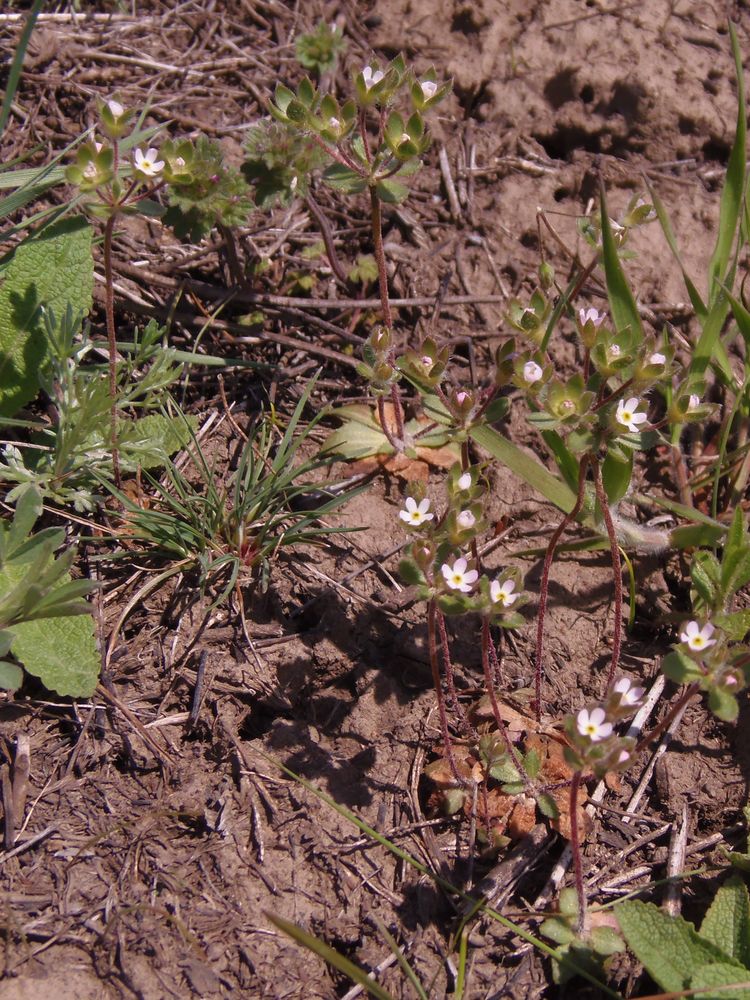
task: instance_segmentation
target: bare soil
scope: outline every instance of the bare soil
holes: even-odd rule
[[[501,880],[503,912],[523,920],[550,876],[565,842],[551,834],[514,881],[470,840],[469,823],[426,816],[422,769],[439,741],[421,605],[403,602],[396,579],[404,482],[385,473],[338,515],[337,522],[366,529],[318,549],[279,554],[266,595],[247,591],[248,644],[234,607],[207,614],[189,578],[148,596],[127,618],[104,681],[143,727],[101,700],[69,705],[32,686],[0,704],[0,751],[8,769],[18,733],[29,735],[33,771],[15,846],[45,833],[27,849],[0,854],[3,949],[0,1000],[200,997],[323,998],[354,996],[351,983],[271,926],[267,912],[294,921],[367,969],[397,998],[414,996],[376,925],[380,920],[395,937],[432,998],[454,995],[459,905],[277,767],[284,764],[454,884],[472,891],[490,871]],[[614,216],[649,182],[668,206],[689,274],[704,275],[715,238],[719,191],[735,129],[737,92],[723,5],[691,0],[609,5],[591,0],[378,0],[368,3],[195,2],[139,4],[136,15],[104,3],[39,19],[5,143],[4,159],[39,144],[38,163],[57,152],[94,120],[96,100],[117,92],[130,104],[152,98],[151,119],[178,134],[207,133],[238,159],[245,128],[259,118],[275,82],[300,79],[293,39],[323,18],[340,23],[349,41],[339,83],[373,51],[388,59],[402,50],[419,71],[433,62],[454,78],[454,93],[432,122],[434,145],[409,201],[386,217],[386,238],[394,297],[434,297],[443,279],[451,296],[529,295],[539,263],[538,206],[560,237],[543,232],[545,254],[563,276],[580,246],[575,224],[605,183]],[[704,840],[737,824],[748,791],[747,704],[737,725],[722,725],[693,704],[629,824],[607,809],[598,811],[584,857],[593,899],[612,900],[614,876],[633,871],[625,890],[663,878],[669,831],[689,817],[689,863],[711,860]],[[227,374],[224,393],[243,426],[270,392],[283,412],[290,412],[314,369],[323,364],[317,403],[364,396],[351,364],[351,340],[366,331],[353,313],[267,308],[263,332],[249,344],[237,340],[243,305],[230,305],[210,334],[210,352],[275,362],[273,381]],[[553,569],[545,694],[547,715],[555,719],[599,695],[611,633],[612,572],[604,554],[562,555]],[[154,222],[126,229],[116,244],[119,323],[173,313],[174,343],[189,345],[204,317],[188,298],[174,299],[179,285],[196,277],[222,293],[231,281],[221,238],[186,248]],[[517,563],[527,574],[529,624],[505,650],[509,691],[530,686],[540,561],[513,553],[545,544],[557,513],[505,469],[491,471],[499,543],[488,565]],[[564,991],[552,984],[549,962],[487,918],[471,925],[465,998],[596,996],[581,980]],[[636,560],[639,599],[636,626],[626,641],[625,672],[650,687],[673,632],[666,615],[688,609],[685,566],[672,556]],[[629,273],[655,330],[691,331],[681,276],[656,225],[640,230]],[[282,293],[304,245],[318,238],[315,222],[300,204],[251,218],[238,236],[245,262],[272,249],[272,271],[251,290]],[[482,380],[506,331],[504,302],[441,306],[433,331],[453,344],[459,371]],[[321,186],[317,195],[334,219],[339,252],[347,262],[368,249],[365,205],[340,206]],[[454,630],[457,685],[467,703],[483,692],[477,638],[463,622]],[[212,445],[226,462],[236,442],[214,376],[195,377],[194,412],[221,415]],[[135,559],[132,574],[112,573],[99,606],[101,647],[143,578]],[[647,978],[624,957],[613,972],[613,985],[630,997],[646,992]],[[397,331],[403,342],[430,328],[431,308],[400,310]],[[624,810],[645,766],[645,757],[604,800],[610,809]],[[709,876],[689,881],[682,898],[685,915],[700,913],[712,885]],[[461,211],[452,214],[437,154],[444,146]],[[515,441],[545,453],[515,412],[506,428]],[[0,30],[4,55],[14,51],[20,24],[4,14]],[[746,4],[729,5],[746,53],[750,21]],[[205,687],[197,723],[189,722],[199,664],[205,665]],[[667,460],[641,474],[673,491]],[[427,493],[439,504],[444,473],[432,470]],[[318,270],[314,295],[336,294],[325,271]],[[558,356],[574,365],[573,349],[563,339]]]

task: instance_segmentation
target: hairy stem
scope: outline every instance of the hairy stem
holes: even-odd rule
[[[489,620],[484,618],[482,624],[481,646],[482,650],[482,662],[486,686],[496,725],[505,745],[506,749],[522,779],[530,787],[530,782],[520,755],[510,738],[500,712],[495,691],[493,672],[491,668],[489,651],[493,646],[491,638]]]
[[[579,470],[578,492],[575,504],[571,511],[565,515],[550,539],[545,555],[540,586],[540,592],[537,625],[535,668],[535,694],[534,705],[536,720],[540,722],[541,712],[541,686],[543,667],[543,654],[544,626],[547,607],[549,584],[549,578],[552,562],[560,539],[567,528],[576,518],[582,508],[585,496],[585,485],[589,458],[585,455],[581,458]]]
[[[606,683],[605,690],[611,685],[619,663],[622,638],[622,609],[623,599],[622,570],[619,545],[603,483],[601,469],[598,460],[592,460],[595,490],[598,502],[601,508],[607,531],[609,542],[614,581],[615,596],[614,605],[614,627],[612,645],[612,653],[610,667]]]
[[[582,776],[580,771],[575,771],[570,786],[570,815],[571,837],[570,843],[574,864],[575,881],[578,904],[577,932],[578,936],[582,936],[584,930],[586,910],[586,899],[583,879],[580,836],[578,828],[578,793]]]
[[[445,618],[440,610],[436,608],[436,617],[440,642],[440,647],[448,694],[453,708],[463,730],[467,733],[471,732],[471,727],[463,708],[459,703],[455,685],[453,667],[450,655],[449,641],[445,624]]]
[[[384,325],[391,331],[393,323],[389,299],[386,263],[382,235],[382,219],[380,199],[374,186],[370,186],[371,218],[374,252],[378,270],[379,288]]]
[[[399,453],[402,449],[402,440],[400,441],[394,436],[388,424],[385,408],[385,401],[383,395],[377,395],[377,405],[379,421],[384,435],[396,453]]]
[[[449,730],[441,679],[437,650],[436,629],[436,620],[438,611],[435,600],[431,599],[428,604],[428,648],[433,680],[437,698],[439,715],[446,757],[454,777],[460,786],[465,786],[465,781],[459,773],[452,747],[452,742]]]
[[[114,302],[112,252],[112,246],[114,227],[116,217],[114,213],[108,217],[105,227],[103,248],[105,280],[105,310],[108,345],[109,392],[110,398],[110,424],[113,470],[115,486],[119,489],[121,485],[121,475],[117,440],[118,434],[116,361],[117,357],[116,332],[114,314]]]

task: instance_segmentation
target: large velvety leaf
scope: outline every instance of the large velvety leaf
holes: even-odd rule
[[[747,888],[739,877],[733,876],[718,890],[701,926],[700,935],[705,939],[710,941],[731,957],[750,969],[750,901]]]
[[[3,280],[0,289],[0,415],[11,416],[36,396],[39,388],[39,371],[44,367],[47,346],[40,306],[50,307],[59,319],[70,305],[74,314],[89,312],[92,304],[93,282],[93,263],[91,253],[91,229],[84,219],[62,219],[49,226],[36,236],[22,243],[4,263],[1,274]]]
[[[702,966],[690,981],[690,989],[701,991],[695,995],[702,1000],[750,1000],[750,972],[738,968],[732,964],[724,963]],[[711,987],[729,986],[738,983],[746,984],[748,989],[720,989],[710,990],[706,988]]]
[[[39,677],[46,687],[64,696],[83,698],[91,697],[96,687],[100,668],[100,657],[96,647],[93,618],[89,615],[74,616],[34,620],[13,625],[14,637],[11,651],[24,665],[27,671]]]
[[[711,942],[701,938],[692,924],[679,917],[668,916],[653,904],[630,899],[616,906],[615,913],[621,931],[629,947],[645,967],[653,979],[666,991],[678,991],[688,988],[692,978],[702,966],[718,963],[735,964],[739,970],[745,971],[739,963],[734,961]]]

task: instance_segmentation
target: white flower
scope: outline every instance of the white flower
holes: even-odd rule
[[[150,147],[145,153],[140,149],[135,149],[133,158],[135,169],[146,176],[153,177],[159,174],[163,169],[165,164],[163,160],[157,160],[158,152],[156,148]]]
[[[515,589],[515,583],[512,579],[508,579],[501,585],[499,581],[495,580],[490,583],[490,597],[494,603],[499,603],[504,607],[510,607],[518,599],[519,595],[513,592]]]
[[[408,133],[404,132],[403,132],[399,140],[399,144],[407,142],[412,142],[411,137]]]
[[[417,527],[434,518],[434,514],[429,512],[430,500],[425,498],[418,505],[413,497],[407,497],[405,503],[405,509],[399,512],[399,517],[409,525]]]
[[[627,750],[622,750],[619,755],[618,760],[618,764],[622,765],[626,763],[631,758],[631,754]]]
[[[618,358],[621,354],[621,350],[619,346],[615,344],[612,344],[609,349],[608,353],[610,358]]]
[[[371,66],[367,65],[362,69],[362,76],[367,90],[378,84],[383,79],[384,75],[383,71],[379,70],[373,70]]]
[[[96,165],[93,161],[89,161],[83,171],[83,177],[88,180],[92,181],[96,179],[98,175],[98,169]]]
[[[186,166],[186,162],[184,158],[178,155],[174,160],[172,165],[174,169],[180,171]]]
[[[447,563],[441,567],[442,574],[448,587],[453,590],[458,590],[463,593],[469,593],[479,576],[477,570],[467,570],[467,560],[462,557],[456,559],[452,567]]]
[[[532,360],[525,363],[523,367],[523,378],[528,384],[532,384],[540,380],[543,376],[543,370],[537,363]]]
[[[341,123],[339,119],[334,116],[331,116],[328,121],[328,127],[336,132],[340,127]]]
[[[633,433],[637,433],[640,425],[647,421],[647,414],[641,412],[637,412],[639,401],[636,397],[632,397],[627,400],[620,400],[617,407],[615,416],[617,421]]]
[[[465,491],[469,490],[472,485],[472,477],[470,472],[466,472],[461,475],[457,481],[457,486],[459,490]]]
[[[461,390],[455,393],[455,397],[456,403],[461,407],[469,397],[468,392]]]
[[[590,321],[596,329],[602,324],[605,318],[605,314],[592,307],[586,309],[581,308],[579,311],[579,321],[581,326],[586,326]]]
[[[622,705],[633,707],[640,703],[644,694],[644,689],[641,687],[633,687],[631,683],[630,679],[623,677],[614,684],[614,691],[620,695],[620,701]]]
[[[426,368],[432,368],[434,363],[432,357],[425,355],[420,358],[422,365]]]
[[[107,102],[107,106],[114,120],[119,119],[123,115],[125,110],[122,104],[112,98]]]
[[[435,94],[438,88],[436,81],[426,80],[424,81],[420,81],[420,86],[424,99],[427,100],[431,99]]]
[[[717,640],[711,638],[716,628],[711,623],[707,623],[700,629],[698,622],[693,620],[687,623],[684,629],[680,634],[680,638],[682,642],[687,644],[690,650],[695,651],[702,651],[715,644]]]
[[[577,728],[580,735],[587,737],[593,742],[598,742],[607,738],[611,735],[613,728],[612,724],[605,721],[606,714],[603,708],[597,707],[590,712],[584,708],[577,714]]]
[[[468,530],[472,528],[476,522],[476,519],[473,513],[469,510],[464,510],[459,513],[457,517],[457,523],[460,528]]]
[[[648,360],[648,364],[654,366],[662,366],[666,364],[666,357],[663,353],[655,352],[650,356]]]
[[[693,411],[699,407],[701,403],[700,395],[695,394],[691,394],[688,403],[687,412]]]

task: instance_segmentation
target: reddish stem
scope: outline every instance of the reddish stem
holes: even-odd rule
[[[585,922],[586,908],[586,900],[583,877],[580,838],[578,826],[578,792],[582,776],[580,771],[575,771],[570,786],[570,805],[571,849],[573,857],[576,889],[578,904],[577,933],[579,937],[583,934]]]
[[[482,662],[487,690],[497,728],[505,744],[506,749],[521,777],[529,788],[531,784],[520,755],[510,738],[500,712],[494,688],[494,682],[490,665],[489,650],[492,646],[489,622],[485,617],[482,623]]]
[[[436,608],[436,617],[440,641],[440,647],[448,692],[451,703],[462,728],[466,732],[471,732],[471,727],[463,708],[459,703],[455,685],[453,667],[450,655],[449,641],[445,624],[445,618],[440,610]]]
[[[393,324],[389,299],[386,262],[382,237],[382,216],[380,199],[374,186],[370,186],[371,214],[371,220],[374,252],[378,270],[379,288],[384,324],[390,332]]]
[[[463,787],[466,783],[459,773],[452,747],[452,742],[449,730],[438,660],[436,636],[436,622],[437,608],[434,599],[428,602],[428,648],[432,675],[438,703],[438,709],[445,752],[451,770],[459,786]]]
[[[619,663],[622,638],[622,607],[623,601],[622,570],[619,546],[602,478],[601,468],[597,460],[592,460],[592,465],[595,489],[598,502],[601,508],[608,535],[614,580],[615,595],[614,606],[614,626],[611,662],[605,688],[608,689],[612,682]]]
[[[578,492],[575,504],[571,511],[565,515],[550,539],[545,555],[541,581],[537,625],[536,648],[535,693],[534,709],[537,722],[541,719],[541,685],[543,665],[543,653],[544,625],[547,607],[550,570],[557,546],[565,530],[576,519],[583,505],[585,494],[585,486],[589,457],[585,455],[581,458],[579,470]]]

